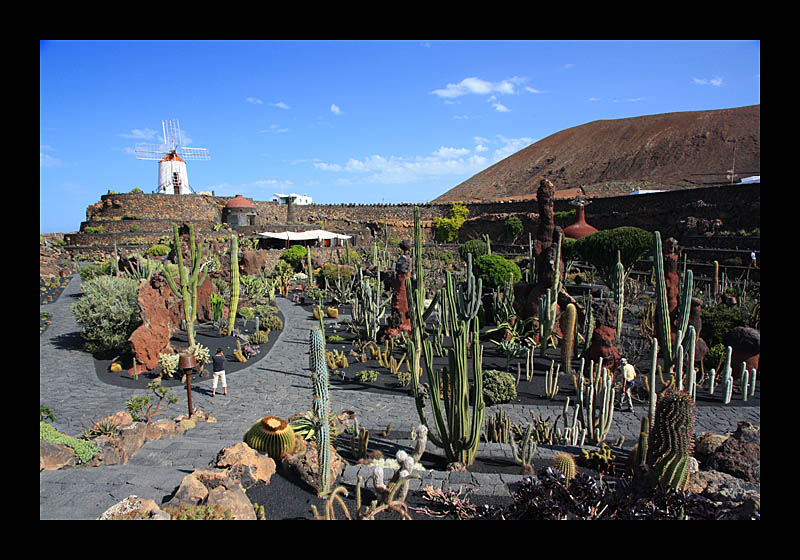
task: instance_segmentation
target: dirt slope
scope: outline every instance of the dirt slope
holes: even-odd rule
[[[760,105],[728,109],[669,113],[613,120],[599,120],[558,132],[531,145],[479,173],[436,198],[437,202],[480,200],[495,200],[511,197],[528,197],[535,194],[541,178],[548,177],[560,190],[584,186],[588,195],[598,196],[628,192],[638,186],[677,188],[695,185],[709,185],[725,182],[727,171],[732,168],[735,145],[735,169],[738,177],[760,174]]]

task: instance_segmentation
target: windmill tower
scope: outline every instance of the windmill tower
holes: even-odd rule
[[[206,148],[183,147],[178,119],[171,120],[162,120],[163,144],[136,144],[135,151],[138,159],[144,160],[159,161],[157,193],[168,194],[193,194],[188,179],[186,160],[208,161],[211,157]]]

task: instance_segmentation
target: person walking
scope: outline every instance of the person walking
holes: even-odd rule
[[[632,393],[632,389],[634,385],[637,374],[634,366],[628,363],[626,358],[621,358],[620,362],[622,367],[623,388],[620,400],[620,410],[622,411],[624,402],[627,401],[630,411],[633,411]]]
[[[213,364],[212,397],[214,397],[219,381],[221,380],[223,392],[224,395],[228,396],[227,388],[225,366],[224,367],[225,360],[222,349],[218,348],[216,353],[212,358]]]

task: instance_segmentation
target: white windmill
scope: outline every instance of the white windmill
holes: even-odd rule
[[[210,155],[207,149],[182,146],[181,133],[178,120],[162,120],[163,144],[136,144],[135,151],[138,159],[144,160],[159,161],[158,188],[156,192],[166,194],[193,194],[188,179],[186,161],[196,160],[201,161],[210,160]]]

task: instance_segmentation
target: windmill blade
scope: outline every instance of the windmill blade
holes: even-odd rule
[[[137,159],[150,160],[159,160],[166,156],[169,150],[168,145],[156,144],[146,144],[140,143],[135,145],[135,153],[143,155],[137,155]]]
[[[210,154],[206,148],[180,147],[176,151],[181,158],[185,160],[189,160],[206,161],[210,160]]]
[[[162,120],[162,129],[164,133],[165,143],[171,145],[171,149],[174,149],[181,145],[182,141],[181,137],[181,133],[178,120],[176,119]]]

